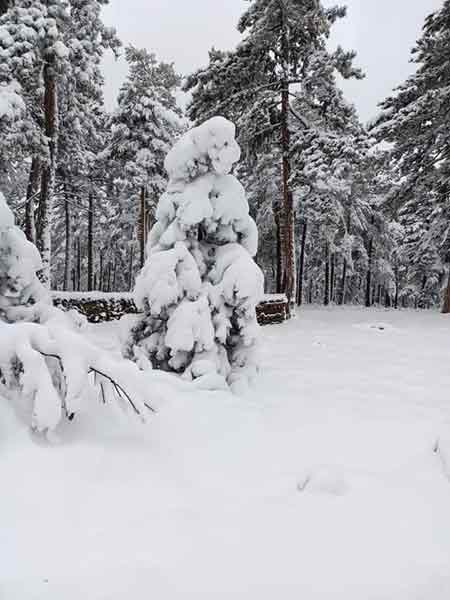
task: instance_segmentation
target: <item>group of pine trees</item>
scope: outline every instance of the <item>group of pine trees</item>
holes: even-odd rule
[[[218,114],[235,123],[242,156],[236,173],[247,191],[251,214],[258,226],[260,242],[256,261],[265,274],[266,292],[285,292],[291,305],[309,302],[421,307],[433,307],[442,301],[450,311],[450,229],[450,145],[450,94],[448,84],[450,77],[450,0],[426,20],[422,36],[412,53],[418,70],[383,103],[378,118],[367,128],[339,88],[339,78],[361,78],[365,75],[354,65],[355,54],[339,47],[331,51],[328,37],[334,24],[347,15],[344,7],[325,8],[318,0],[252,0],[237,24],[243,40],[232,51],[210,50],[208,65],[182,80],[172,65],[159,61],[153,53],[132,47],[124,49],[130,72],[118,95],[116,110],[110,115],[103,106],[101,60],[105,51],[120,52],[120,43],[114,31],[103,25],[101,10],[108,0],[0,0],[0,184],[29,240],[36,244],[43,258],[42,281],[56,289],[119,291],[130,290],[144,261],[147,234],[156,220],[155,207],[167,181],[163,158],[189,124],[197,125]],[[185,116],[176,102],[181,85],[190,98]]]

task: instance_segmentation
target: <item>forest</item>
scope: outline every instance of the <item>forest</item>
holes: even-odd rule
[[[174,65],[161,62],[151,50],[122,45],[114,30],[105,26],[101,11],[107,0],[2,0],[0,11],[0,187],[28,239],[37,245],[44,263],[40,278],[52,290],[130,292],[144,261],[148,233],[155,222],[156,206],[167,182],[163,158],[182,133],[218,114],[235,123],[242,157],[235,170],[248,195],[251,214],[258,226],[260,241],[256,261],[264,272],[266,293],[285,293],[292,307],[303,303],[375,305],[449,310],[448,266],[450,258],[447,54],[450,2],[428,18],[411,56],[418,69],[380,105],[379,114],[370,124],[363,124],[339,87],[342,78],[363,79],[354,51],[329,47],[328,38],[337,21],[346,17],[346,8],[325,8],[313,2],[253,2],[237,24],[242,40],[233,50],[210,49],[208,64],[191,74],[178,74]],[[111,114],[104,109],[102,57],[107,53],[124,53],[130,70],[117,98],[117,107]],[[185,111],[179,104],[180,93],[188,97]]]
[[[450,596],[450,345],[450,0],[420,0],[434,11],[420,24],[412,0],[349,0],[349,11],[326,0],[242,0],[171,0],[0,0],[0,599],[7,600],[449,600]],[[381,103],[369,123],[363,121],[364,105],[349,101],[351,86],[370,81],[353,49],[339,46],[333,33],[350,21],[376,56],[381,99],[391,88],[386,65],[378,56],[382,43],[408,56],[401,30],[407,22],[422,31],[412,50],[410,69]],[[182,73],[150,32],[154,22],[181,61],[194,35],[206,61]],[[240,3],[244,8],[229,48],[208,48],[201,36],[203,27],[214,41]],[[129,19],[135,44],[123,43],[108,21],[114,13],[120,31]],[[128,69],[123,79],[106,67],[115,58]]]

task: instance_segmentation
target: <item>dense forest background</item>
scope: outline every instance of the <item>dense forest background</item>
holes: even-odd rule
[[[220,113],[236,123],[242,155],[237,174],[246,189],[260,235],[257,261],[265,273],[266,291],[286,293],[291,303],[352,303],[425,308],[441,305],[449,312],[450,212],[450,87],[450,0],[427,19],[411,57],[418,69],[381,104],[378,119],[366,126],[340,90],[339,79],[365,77],[354,65],[355,53],[339,48],[331,51],[327,42],[333,25],[347,14],[343,7],[328,9],[315,0],[253,0],[237,25],[243,39],[233,51],[210,50],[208,65],[186,76],[147,50],[122,46],[115,32],[102,23],[102,9],[108,0],[0,0],[0,186],[28,238],[36,243],[43,258],[42,280],[54,289],[70,291],[129,291],[144,260],[147,235],[154,222],[157,203],[167,184],[163,158],[178,137],[190,126]],[[101,61],[105,52],[124,52],[130,71],[117,99],[117,109],[111,114],[104,109]],[[181,88],[190,99],[185,115],[177,102]]]

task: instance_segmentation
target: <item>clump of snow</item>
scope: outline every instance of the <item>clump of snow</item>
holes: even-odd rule
[[[0,120],[5,119],[12,120],[22,113],[25,109],[25,104],[22,98],[20,86],[17,82],[12,82],[10,83],[0,83]]]
[[[25,235],[19,228],[15,226],[14,217],[0,191],[0,318],[8,318],[7,314],[9,309],[46,299],[48,295],[36,276],[36,272],[42,268],[41,258],[35,246],[27,240]]]
[[[233,165],[240,157],[240,150],[235,138],[235,126],[222,117],[215,117],[185,134],[168,154],[165,165],[170,178],[167,190],[160,199],[156,213],[157,221],[149,236],[146,263],[136,282],[135,302],[146,313],[133,329],[124,353],[142,365],[145,357],[158,369],[172,370],[192,379],[208,377],[209,385],[218,380],[222,388],[224,379],[237,388],[238,380],[251,378],[256,374],[258,325],[256,319],[256,306],[263,297],[263,275],[253,260],[258,248],[258,234],[256,225],[250,215],[244,188],[230,172]]]
[[[234,163],[238,162],[240,155],[240,149],[235,139],[235,126],[224,118],[219,116],[211,119],[187,132],[182,137],[168,154],[165,161],[165,166],[173,186],[179,181],[184,182],[191,180],[211,170],[211,165],[216,174],[225,174],[229,173]]]

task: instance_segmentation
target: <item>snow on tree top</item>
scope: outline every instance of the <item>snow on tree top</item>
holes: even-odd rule
[[[235,139],[235,125],[223,117],[218,116],[211,119],[199,126],[192,129],[183,135],[168,154],[165,161],[165,168],[172,182],[181,180],[188,181],[212,169],[218,174],[228,174],[233,166],[240,158],[240,149]]]

